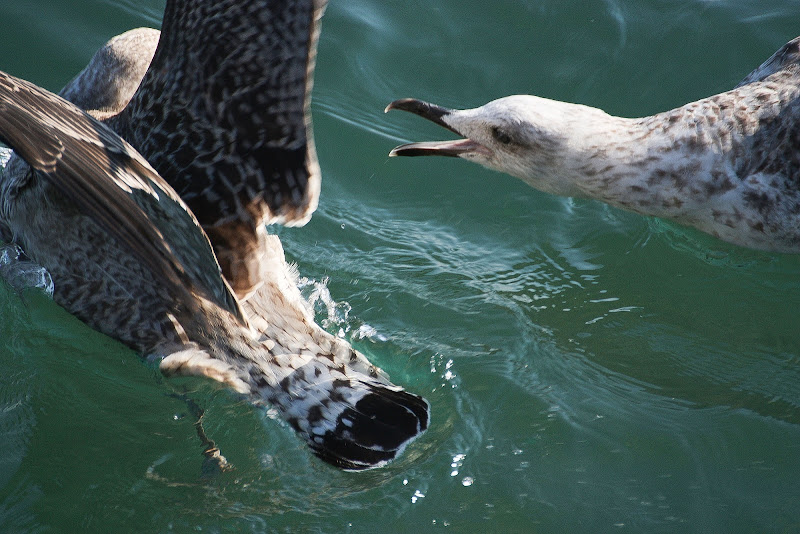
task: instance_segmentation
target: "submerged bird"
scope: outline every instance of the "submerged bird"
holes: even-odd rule
[[[558,195],[598,199],[619,208],[676,221],[743,247],[800,254],[800,36],[786,44],[732,90],[656,115],[634,119],[615,117],[595,108],[530,96],[509,96],[474,109],[452,110],[413,99],[397,100],[385,108],[409,111],[448,129],[466,139],[451,141],[404,144],[391,151],[390,156],[420,156],[435,155],[460,157],[520,178],[534,188]]]
[[[278,238],[265,233],[265,222],[304,222],[315,209],[320,177],[308,117],[308,102],[319,21],[324,2],[307,0],[281,2],[253,1],[167,1],[163,31],[137,29],[112,39],[61,93],[89,113],[40,88],[6,74],[0,74],[0,138],[16,152],[0,179],[0,239],[13,239],[53,276],[55,301],[89,325],[159,362],[163,374],[204,376],[227,385],[257,405],[273,404],[320,458],[345,469],[364,469],[385,464],[428,427],[429,415],[426,400],[401,390],[349,344],[319,328],[300,294]],[[118,135],[138,143],[146,158]],[[211,245],[228,261],[218,263]]]

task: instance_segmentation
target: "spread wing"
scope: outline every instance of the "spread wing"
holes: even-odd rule
[[[191,291],[198,293],[242,318],[238,303],[223,279],[207,238],[195,219],[174,191],[131,146],[105,126],[67,101],[28,82],[0,72],[0,140],[9,146],[34,169],[46,175],[53,185],[83,213],[93,218],[106,231],[127,248],[160,279],[167,280],[181,294]]]
[[[123,111],[121,134],[137,148],[189,205],[204,227],[242,219],[255,227],[266,223],[305,224],[316,207],[321,180],[311,132],[309,105],[320,19],[327,0],[169,0],[166,7],[160,41],[151,65],[130,105]]]

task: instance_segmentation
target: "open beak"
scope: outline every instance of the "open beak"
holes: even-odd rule
[[[396,147],[389,153],[389,157],[400,156],[406,156],[410,157],[435,155],[439,156],[458,157],[473,153],[489,153],[488,148],[468,138],[448,141],[423,142],[409,143]],[[445,118],[454,112],[453,110],[412,98],[407,98],[394,101],[385,108],[385,112],[396,109],[413,113],[443,127],[460,136],[463,135],[445,122]]]

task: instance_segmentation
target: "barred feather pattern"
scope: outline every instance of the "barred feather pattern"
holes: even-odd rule
[[[102,115],[111,128],[136,147],[185,200],[208,233],[224,273],[238,297],[246,297],[258,287],[258,267],[251,256],[256,249],[258,227],[271,223],[305,225],[318,204],[320,178],[310,114],[310,102],[320,22],[327,0],[256,0],[245,2],[238,0],[169,0],[166,7],[161,36],[156,51],[135,51],[131,45],[121,53],[153,60],[142,80],[138,64],[128,76],[142,81],[138,91],[116,111]],[[81,86],[105,86],[105,68],[86,70]]]
[[[207,232],[225,276],[239,297],[247,297],[258,287],[257,230],[265,224],[305,225],[317,205],[321,179],[313,137],[310,102],[320,22],[327,0],[259,0],[247,1],[169,0],[166,7],[162,31],[140,28],[113,38],[95,54],[87,67],[59,94],[99,118],[142,153],[162,177],[180,194]]]
[[[385,375],[345,342],[320,329],[302,302],[277,238],[259,228],[253,249],[260,282],[240,303],[222,276],[207,237],[187,206],[138,152],[102,124],[65,101],[33,85],[2,73],[0,77],[0,138],[33,168],[32,172],[20,159],[12,162],[0,182],[0,217],[27,254],[50,271],[55,284],[54,300],[92,327],[157,360],[164,374],[202,376],[225,384],[257,405],[273,405],[319,457],[343,469],[365,469],[386,464],[427,428],[430,418],[425,400],[390,383]],[[105,119],[103,111],[93,110],[92,115]]]
[[[227,218],[300,224],[306,221],[316,205],[319,185],[319,172],[313,145],[308,114],[319,22],[325,2],[308,0],[286,2],[273,0],[236,1],[185,0],[167,2],[161,39],[150,68],[134,98],[118,119],[122,126],[114,129],[138,148],[189,204],[205,227]]]

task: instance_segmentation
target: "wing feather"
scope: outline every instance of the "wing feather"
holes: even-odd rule
[[[69,102],[28,82],[0,72],[0,140],[12,148],[33,168],[41,173],[83,213],[93,218],[106,231],[126,247],[159,278],[166,280],[180,292],[197,291],[241,318],[241,311],[227,284],[223,279],[207,238],[194,217],[177,194],[135,149],[108,128]]]
[[[252,0],[245,2],[234,0],[169,0],[166,6],[160,41],[150,68],[120,121],[129,131],[119,132],[135,146],[188,203],[204,227],[234,220],[245,220],[254,227],[266,223],[304,224],[310,217],[318,202],[320,174],[311,133],[309,106],[320,18],[327,0]]]

